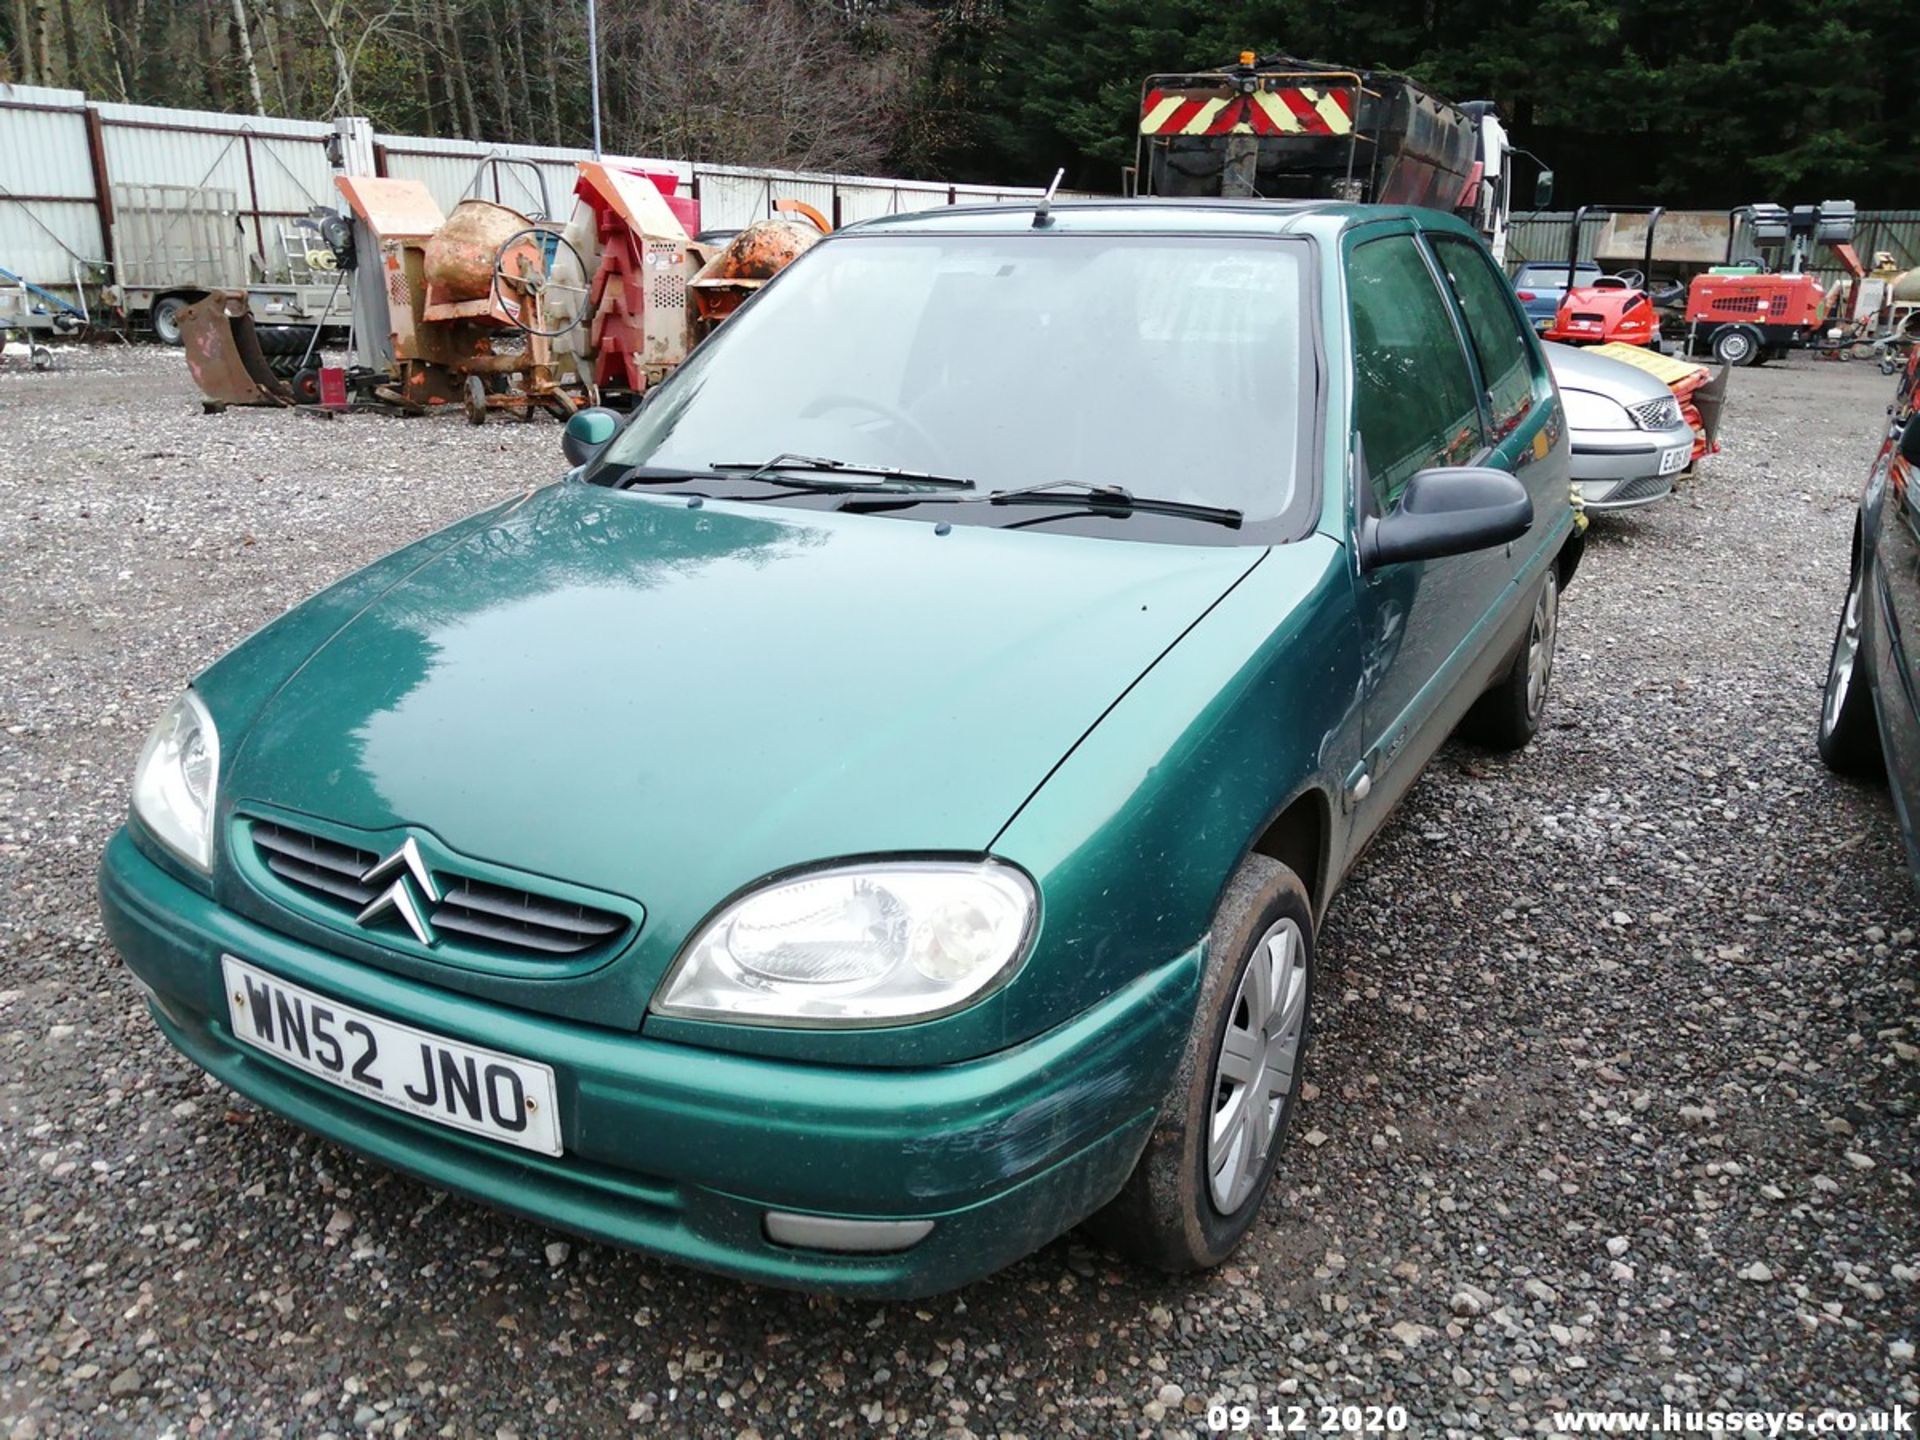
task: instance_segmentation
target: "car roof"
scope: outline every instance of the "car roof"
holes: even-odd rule
[[[1333,201],[1277,201],[1254,199],[1137,198],[1133,199],[1057,200],[1050,205],[1048,231],[1102,234],[1296,234],[1330,236],[1362,224],[1399,219],[1412,220],[1425,229],[1468,235],[1476,234],[1464,221],[1443,212],[1402,205],[1370,205]],[[1033,230],[1037,199],[986,205],[956,205],[862,221],[838,233],[1017,233]]]

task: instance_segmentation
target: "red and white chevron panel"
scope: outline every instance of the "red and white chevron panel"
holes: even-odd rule
[[[1353,131],[1354,92],[1347,87],[1288,86],[1257,91],[1250,95],[1218,90],[1149,89],[1144,96],[1140,126],[1142,135],[1197,136],[1240,134],[1264,136],[1346,136]]]

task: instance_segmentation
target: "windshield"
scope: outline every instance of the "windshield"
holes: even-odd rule
[[[593,479],[610,484],[635,465],[654,473],[769,460],[784,453],[860,466],[894,467],[968,480],[981,492],[1061,482],[1124,487],[1138,495],[1232,507],[1253,520],[1281,515],[1294,497],[1298,444],[1313,377],[1302,320],[1305,247],[1271,239],[1044,234],[850,236],[820,245],[698,350],[609,448]],[[1010,518],[1005,506],[946,506],[939,518],[996,524]]]

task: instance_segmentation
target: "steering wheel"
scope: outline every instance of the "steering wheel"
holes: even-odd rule
[[[800,418],[817,418],[837,409],[863,410],[882,419],[904,431],[918,441],[929,456],[940,457],[946,455],[946,447],[938,443],[919,421],[900,408],[867,396],[836,392],[814,398],[800,412]]]
[[[1643,289],[1645,285],[1645,275],[1637,269],[1629,269],[1610,275],[1598,277],[1593,283],[1594,288],[1613,289]]]
[[[562,251],[572,260],[571,274],[586,278],[587,270],[578,250],[560,233],[533,227],[515,233],[501,244],[494,259],[491,290],[494,303],[525,333],[553,339],[578,327],[587,317],[586,297],[591,293],[588,286],[555,278]],[[547,300],[573,294],[583,301],[570,318],[557,325],[548,325]]]

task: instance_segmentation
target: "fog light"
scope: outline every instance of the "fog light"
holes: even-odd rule
[[[765,1234],[770,1241],[784,1246],[849,1253],[877,1254],[904,1251],[922,1240],[935,1228],[933,1220],[864,1220],[770,1211],[765,1214]]]

